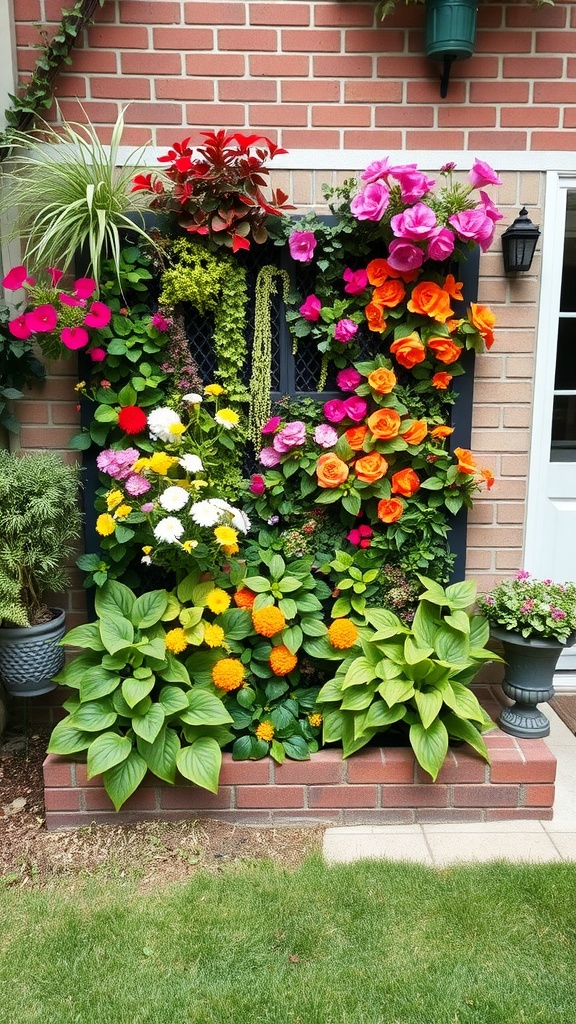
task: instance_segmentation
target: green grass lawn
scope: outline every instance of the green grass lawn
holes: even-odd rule
[[[292,871],[264,862],[227,865],[219,875],[200,871],[187,883],[141,892],[137,877],[111,877],[107,872],[31,890],[5,888],[0,894],[0,1021],[4,1024],[312,1024],[574,1024],[576,1018],[576,867],[569,865],[519,866],[496,864],[440,870],[380,861],[329,867],[314,856]]]

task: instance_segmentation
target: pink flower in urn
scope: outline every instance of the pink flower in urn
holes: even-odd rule
[[[347,282],[344,287],[344,293],[354,296],[361,294],[366,288],[368,284],[368,278],[366,270],[362,269],[354,271],[348,268],[343,272],[343,279]]]
[[[103,328],[107,326],[111,319],[111,310],[107,305],[99,301],[93,302],[89,311],[84,320],[84,324],[89,327],[96,328]]]
[[[361,422],[367,414],[367,403],[365,399],[357,396],[352,396],[344,401],[343,405],[346,417],[347,416],[355,422]]]
[[[397,237],[416,241],[428,238],[436,226],[437,220],[435,213],[425,203],[416,203],[415,205],[396,215],[391,220],[391,227]]]
[[[334,338],[342,343],[346,343],[354,337],[358,330],[358,325],[353,321],[349,319],[341,319],[334,325]]]
[[[281,416],[273,416],[263,425],[261,429],[261,433],[265,435],[275,433],[279,426],[281,422]]]
[[[32,333],[32,331],[28,323],[27,314],[22,314],[9,322],[8,326],[9,330],[13,337],[24,340],[30,337]]]
[[[103,348],[97,347],[98,348],[91,349],[88,354],[93,362],[103,362],[106,357],[106,352]]]
[[[449,218],[449,222],[456,232],[459,238],[466,241],[470,240],[478,243],[483,252],[489,248],[494,235],[495,224],[492,218],[487,215],[483,207],[463,211]]]
[[[265,493],[266,487],[265,480],[261,475],[257,474],[252,474],[251,481],[249,487],[250,492],[256,496],[260,496]]]
[[[402,272],[412,271],[421,267],[424,260],[424,255],[421,249],[409,241],[399,239],[395,239],[390,242],[388,257],[388,264],[395,270]]]
[[[320,447],[328,449],[334,447],[338,440],[338,435],[335,429],[328,424],[319,424],[316,428],[314,434],[314,440]]]
[[[501,185],[502,181],[491,166],[485,162],[475,158],[474,164],[469,173],[469,178],[473,188],[479,188],[490,184]]]
[[[346,392],[355,391],[356,389],[362,381],[362,375],[353,367],[348,367],[339,371],[336,377],[336,382],[341,391]]]
[[[486,192],[482,191],[480,193],[480,199],[485,211],[486,215],[495,222],[503,219],[503,215],[495,204],[491,199]]]
[[[27,321],[28,325],[33,333],[51,333],[56,327],[58,318],[58,314],[51,304],[43,304],[26,314]]]
[[[416,169],[410,169],[402,170],[397,168],[392,171],[401,188],[401,197],[403,202],[412,204],[416,202],[432,189],[436,183],[434,179],[430,178],[426,175]]]
[[[437,227],[429,237],[428,241],[427,258],[432,260],[441,262],[450,256],[454,250],[455,240],[453,232],[449,228],[443,227]]]
[[[359,220],[379,221],[387,208],[389,203],[389,189],[383,184],[376,182],[366,185],[366,188],[355,196],[350,205],[350,209],[353,215]]]
[[[273,443],[273,448],[278,452],[283,454],[289,452],[294,448],[304,446],[306,439],[306,429],[305,424],[301,421],[294,421],[288,424],[274,436]]]
[[[371,162],[361,174],[360,176],[361,180],[367,183],[373,183],[378,181],[390,172],[389,158],[387,157],[383,159]]]
[[[321,309],[321,301],[314,295],[309,295],[299,308],[299,312],[303,318],[311,322],[315,322],[319,320]]]
[[[346,412],[343,401],[339,399],[333,399],[325,402],[323,409],[324,415],[327,420],[332,423],[340,422],[346,416]]]
[[[89,342],[89,336],[86,330],[82,327],[67,327],[62,330],[60,337],[63,345],[70,350],[76,350],[85,347]]]
[[[269,446],[262,449],[259,456],[260,462],[267,468],[272,468],[276,466],[280,463],[280,455],[273,447]]]
[[[310,231],[294,231],[289,238],[289,249],[291,257],[296,261],[306,263],[312,261],[317,242],[314,233]]]

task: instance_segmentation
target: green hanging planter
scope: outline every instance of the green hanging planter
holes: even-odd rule
[[[476,29],[476,17],[479,0],[426,0],[426,12],[425,35],[426,55],[433,59],[453,61],[470,57],[473,53]]]

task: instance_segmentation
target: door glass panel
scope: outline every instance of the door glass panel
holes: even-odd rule
[[[567,195],[559,324],[558,329],[551,442],[551,462],[576,462],[576,191],[569,191]]]

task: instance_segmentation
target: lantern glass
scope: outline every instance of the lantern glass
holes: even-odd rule
[[[505,232],[502,237],[502,245],[505,273],[526,272],[530,270],[540,232],[538,227],[529,220],[526,208],[522,208],[519,216]]]

